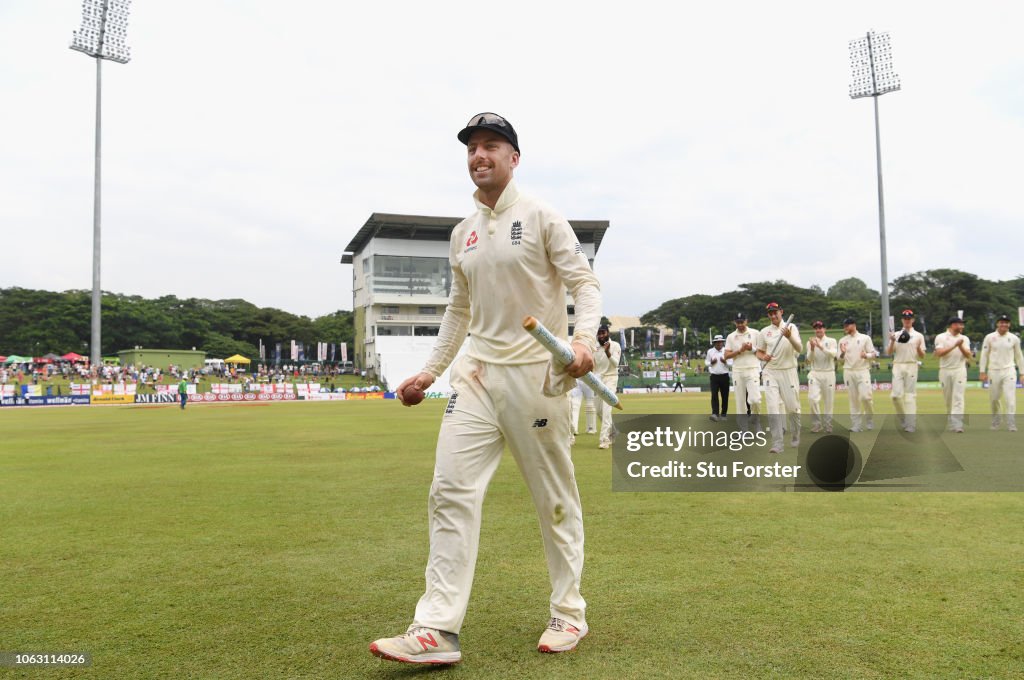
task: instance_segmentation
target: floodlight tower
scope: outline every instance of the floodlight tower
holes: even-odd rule
[[[889,320],[890,316],[883,186],[880,142],[878,97],[886,93],[900,90],[900,79],[893,71],[889,34],[869,31],[865,37],[849,41],[852,76],[849,92],[851,98],[873,97],[875,130],[881,266],[881,292],[883,340],[883,355],[887,348],[886,335],[889,330]]]
[[[93,263],[90,361],[92,366],[99,366],[101,362],[101,288],[100,284],[101,242],[101,64],[104,59],[124,64],[130,60],[130,51],[125,42],[129,6],[131,0],[83,0],[82,22],[79,30],[74,32],[70,48],[96,58],[96,97],[94,175],[93,248]]]

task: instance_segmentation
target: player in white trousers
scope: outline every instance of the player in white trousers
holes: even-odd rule
[[[905,432],[914,432],[916,428],[916,389],[918,377],[919,362],[925,355],[925,340],[922,334],[913,329],[914,313],[911,309],[904,309],[901,314],[903,329],[899,332],[891,332],[887,352],[893,358],[892,385],[891,396],[900,426]]]
[[[756,355],[754,346],[757,333],[748,327],[746,314],[740,311],[735,318],[735,330],[726,337],[724,355],[726,360],[732,360],[732,382],[735,395],[737,419],[740,429],[760,429],[758,418],[761,402],[760,379],[760,363]],[[748,407],[753,418],[753,424],[749,423],[746,411]]]
[[[958,316],[949,319],[947,331],[936,336],[934,342],[934,355],[939,358],[939,378],[942,389],[948,416],[947,429],[957,433],[964,433],[964,395],[967,375],[966,363],[972,356],[969,338],[963,334],[964,322]]]
[[[520,158],[518,138],[510,122],[494,113],[476,114],[457,136],[467,147],[469,173],[477,189],[474,196],[478,211],[454,227],[450,239],[451,293],[435,346],[422,372],[402,382],[397,391],[404,404],[406,388],[426,389],[450,365],[469,333],[466,352],[451,368],[451,385],[454,390],[441,421],[433,480],[428,499],[430,547],[425,576],[426,588],[417,605],[412,626],[402,635],[373,641],[369,651],[382,658],[413,663],[450,664],[462,660],[458,637],[467,608],[476,564],[482,506],[486,490],[507,444],[523,476],[537,510],[551,585],[550,618],[537,646],[540,652],[571,650],[588,631],[580,585],[583,562],[583,525],[581,505],[570,454],[569,401],[566,396],[576,379],[592,369],[601,305],[599,284],[569,223],[547,205],[518,192],[512,176]],[[571,343],[576,359],[563,370],[552,362],[549,352],[522,329],[522,318],[531,314],[554,333],[567,334],[566,289],[573,297],[577,319]]]
[[[800,386],[797,369],[797,357],[803,347],[797,326],[783,322],[783,309],[773,301],[765,308],[771,323],[758,333],[755,343],[757,358],[764,363],[762,375],[773,443],[769,453],[782,453],[784,449],[784,434],[787,429],[790,435],[790,445],[795,448],[799,446],[801,408],[799,398]]]
[[[572,434],[571,441],[575,442],[575,436],[579,433],[578,428],[581,406],[585,420],[585,434],[597,434],[597,410],[595,406],[595,396],[593,390],[581,380],[577,380],[576,385],[570,393],[571,405],[570,419]]]
[[[618,342],[610,339],[608,327],[602,324],[598,329],[597,338],[598,348],[594,354],[595,372],[606,386],[614,393],[617,387],[618,373],[618,367],[621,356],[621,347]],[[599,440],[599,449],[609,449],[616,433],[612,415],[612,407],[603,400],[599,402],[599,414],[601,421],[601,426]]]
[[[834,400],[836,380],[835,361],[838,354],[838,345],[836,340],[827,336],[824,321],[816,320],[812,325],[815,335],[807,341],[805,355],[809,367],[808,380],[808,399],[812,416],[812,433],[824,432],[831,433],[834,410]]]
[[[870,337],[857,331],[856,322],[853,318],[846,318],[843,323],[845,335],[839,342],[840,360],[844,362],[844,382],[847,388],[851,418],[851,432],[859,432],[865,429],[872,430],[874,426],[873,417],[873,389],[871,381],[869,360],[877,355]]]
[[[992,416],[991,429],[998,430],[1001,425],[1001,415],[1005,420],[1007,430],[1017,431],[1015,419],[1016,399],[1016,385],[1018,373],[1024,383],[1024,357],[1019,336],[1009,332],[1010,324],[1010,317],[1004,314],[998,318],[996,331],[989,334],[984,338],[979,359],[980,380],[989,382],[989,393]]]

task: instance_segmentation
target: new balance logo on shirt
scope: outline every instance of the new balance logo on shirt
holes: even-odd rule
[[[546,427],[547,423],[547,419],[536,419],[534,422],[532,427],[537,428],[541,428]]]

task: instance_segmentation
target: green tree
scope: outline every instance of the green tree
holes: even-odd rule
[[[906,307],[913,309],[919,318],[926,324],[929,334],[936,334],[944,330],[947,319],[962,310],[968,334],[986,333],[994,326],[993,320],[999,313],[1008,312],[1016,308],[1017,297],[1012,286],[986,280],[973,274],[951,269],[934,269],[898,277],[893,283],[894,309]]]
[[[850,277],[836,282],[828,289],[827,296],[830,300],[841,301],[853,301],[866,302],[874,304],[880,304],[880,292],[869,289],[865,282],[858,278],[854,277]]]
[[[312,321],[313,331],[318,341],[337,343],[346,341],[351,347],[354,337],[353,312],[340,310],[331,314],[318,317]]]

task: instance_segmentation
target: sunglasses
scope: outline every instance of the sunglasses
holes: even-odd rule
[[[508,125],[507,121],[502,117],[496,114],[488,112],[484,112],[473,116],[466,125],[466,127],[480,126],[485,124],[496,125],[502,127],[507,127]]]

